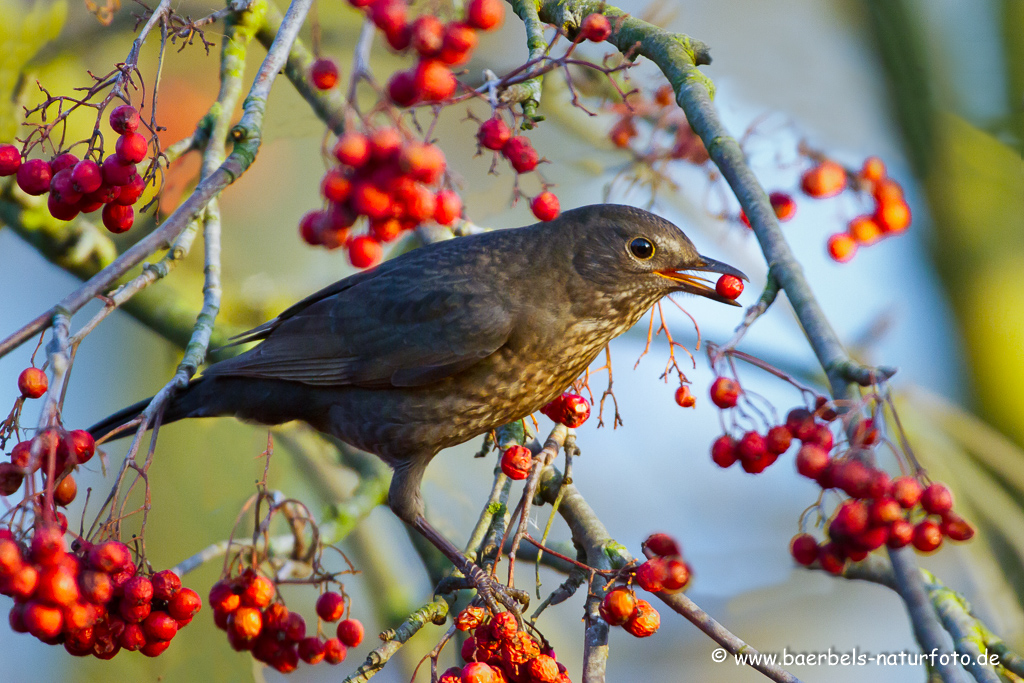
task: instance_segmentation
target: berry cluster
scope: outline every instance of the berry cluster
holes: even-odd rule
[[[657,533],[650,536],[644,541],[642,549],[648,560],[635,569],[634,581],[647,592],[657,592],[674,593],[685,589],[692,577],[692,570],[682,557],[682,552],[677,542],[667,534]]]
[[[21,154],[15,146],[8,144],[0,145],[0,176],[16,175],[16,183],[26,194],[37,196],[49,193],[47,203],[50,214],[59,220],[70,221],[80,213],[90,213],[102,209],[102,223],[112,233],[122,233],[130,229],[134,221],[134,205],[143,193],[146,183],[137,172],[137,165],[147,157],[149,142],[145,136],[137,132],[141,121],[138,113],[131,105],[121,105],[112,110],[109,117],[109,125],[118,135],[114,154],[109,155],[100,163],[89,158],[81,159],[69,152],[59,154],[48,162],[42,159],[31,159],[23,162]]]
[[[355,619],[345,619],[338,624],[336,637],[324,639],[316,635],[308,636],[305,620],[297,612],[290,612],[280,601],[275,601],[277,590],[273,582],[253,569],[246,569],[239,576],[218,581],[211,589],[209,599],[216,625],[227,632],[230,646],[237,651],[249,651],[255,659],[268,665],[283,673],[290,673],[296,670],[300,659],[310,665],[315,665],[323,661],[333,665],[342,662],[346,657],[348,647],[357,647],[363,640],[363,626]],[[326,592],[317,600],[316,609],[319,618],[329,622],[339,621],[345,611],[345,599],[340,593]]]
[[[516,173],[521,174],[533,171],[540,162],[540,157],[528,138],[521,135],[513,136],[511,128],[496,114],[495,116],[481,123],[477,132],[477,139],[479,147],[498,153],[505,158]],[[560,204],[556,195],[545,189],[531,200],[530,207],[535,216],[542,221],[551,221],[560,214]]]
[[[14,598],[15,604],[9,615],[10,626],[15,632],[31,634],[46,644],[62,644],[71,655],[111,659],[122,649],[141,652],[153,658],[165,651],[179,630],[189,623],[203,604],[194,590],[182,587],[180,578],[170,570],[159,571],[148,577],[138,574],[127,545],[110,540],[95,545],[79,540],[77,553],[66,552],[62,530],[54,525],[37,526],[27,547],[23,547],[9,530],[0,531],[0,593]]]
[[[648,164],[662,161],[683,160],[698,166],[707,162],[709,157],[701,140],[693,131],[680,108],[675,106],[675,93],[670,85],[662,85],[648,99],[637,93],[629,93],[628,102],[619,103],[612,106],[613,112],[619,115],[609,132],[609,138],[614,146],[632,152],[637,161]],[[635,143],[639,137],[638,120],[652,127],[651,134],[643,147]]]
[[[842,263],[852,260],[860,246],[871,246],[887,236],[904,232],[911,224],[911,211],[904,198],[901,184],[888,177],[885,165],[878,157],[868,157],[858,172],[851,171],[832,160],[824,159],[803,174],[800,186],[809,197],[824,198],[838,195],[851,185],[855,190],[871,194],[874,212],[857,216],[848,223],[846,232],[830,235],[827,244],[828,252],[833,260]]]
[[[762,472],[790,448],[793,436],[786,425],[774,425],[764,434],[752,430],[745,432],[738,440],[729,434],[723,434],[713,443],[711,451],[713,461],[721,467],[728,468],[738,461],[746,472],[756,474]],[[736,406],[741,391],[739,383],[728,377],[720,376],[712,383],[710,394],[712,402],[721,409],[729,409]],[[814,438],[827,439],[830,448],[833,436],[827,426],[823,426],[821,432],[816,432]]]
[[[420,102],[440,102],[449,98],[455,93],[458,83],[450,67],[466,63],[477,44],[476,30],[489,31],[499,28],[504,18],[504,7],[500,0],[472,0],[466,4],[463,20],[444,23],[431,14],[423,14],[410,23],[407,19],[407,4],[402,0],[349,0],[354,6],[365,8],[374,24],[383,32],[390,46],[398,51],[414,50],[418,59],[416,65],[407,71],[396,72],[388,82],[387,89],[390,100],[399,107],[407,107]]]
[[[446,172],[444,153],[434,145],[407,139],[397,128],[383,127],[364,133],[353,131],[346,132],[338,140],[333,151],[339,165],[328,170],[320,184],[328,208],[307,213],[300,222],[300,234],[307,243],[330,248],[345,247],[354,266],[364,268],[376,265],[382,257],[382,243],[390,242],[429,219],[446,226],[452,224],[462,213],[462,200],[453,190],[432,190],[427,186],[436,185]],[[352,227],[360,216],[368,218],[369,234],[351,235]]]
[[[444,672],[439,679],[439,683],[502,683],[506,681],[520,681],[524,683],[571,683],[565,666],[558,662],[555,653],[550,647],[542,648],[535,638],[528,633],[520,630],[515,616],[508,612],[498,613],[489,618],[485,608],[471,605],[462,610],[455,618],[455,627],[462,632],[474,631],[464,642],[460,653],[466,664],[462,667],[453,667]]]
[[[555,422],[570,428],[575,428],[580,426],[589,418],[591,410],[589,402],[582,396],[572,393],[564,393],[540,409],[541,413]]]
[[[818,561],[823,568],[835,574],[842,573],[848,560],[859,561],[884,544],[893,549],[911,545],[920,552],[931,552],[939,548],[944,538],[959,541],[969,540],[974,534],[974,527],[953,511],[953,498],[948,488],[939,483],[922,484],[922,474],[892,478],[884,471],[870,464],[870,450],[882,439],[873,416],[847,425],[847,440],[837,444],[829,423],[838,422],[838,414],[824,397],[817,397],[814,411],[801,407],[790,410],[784,424],[773,426],[764,434],[749,430],[738,440],[728,434],[721,435],[711,446],[712,461],[725,469],[738,461],[746,472],[760,473],[789,449],[793,440],[801,442],[794,462],[798,473],[813,480],[823,489],[845,493],[825,527],[826,539],[820,543],[811,534],[801,533],[792,540],[791,553],[800,564],[809,565]],[[717,377],[711,388],[711,400],[721,409],[735,408],[742,391],[739,383],[729,377]]]
[[[636,598],[632,590],[626,586],[618,586],[608,591],[601,603],[599,610],[602,618],[611,626],[620,626],[630,634],[639,638],[651,636],[660,628],[660,614],[645,600]]]

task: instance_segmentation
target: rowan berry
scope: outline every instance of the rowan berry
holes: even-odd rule
[[[676,391],[674,396],[676,404],[681,407],[686,408],[695,407],[696,400],[691,391],[688,385],[681,385]]]
[[[631,618],[636,609],[636,598],[630,590],[621,586],[610,590],[605,596],[600,606],[600,614],[607,623],[614,626],[622,625]]]
[[[514,136],[508,140],[501,150],[502,154],[509,162],[516,172],[521,174],[535,170],[540,157],[526,136]]]
[[[338,621],[344,615],[345,604],[343,596],[339,593],[332,591],[324,592],[318,599],[315,608],[318,616],[325,621],[332,622]]]
[[[611,34],[612,29],[608,19],[603,15],[599,13],[591,13],[586,16],[581,23],[579,34],[582,39],[594,42],[602,42],[608,39]]]
[[[504,451],[502,456],[500,465],[502,470],[510,479],[517,480],[522,480],[527,478],[531,469],[533,461],[532,454],[528,448],[520,445],[514,445]]]
[[[486,31],[498,28],[504,20],[504,7],[501,0],[470,0],[465,9],[465,17],[466,23],[474,28]]]
[[[531,202],[530,206],[533,213],[538,219],[544,222],[554,220],[559,215],[560,211],[559,201],[556,195],[548,191],[546,191],[537,195]]]
[[[369,161],[371,154],[370,142],[366,135],[356,131],[349,131],[340,136],[333,150],[333,154],[338,161],[354,168],[360,168]]]
[[[636,610],[633,615],[624,625],[625,630],[636,637],[647,637],[654,634],[660,628],[660,615],[646,600],[638,599],[637,601]]]
[[[24,398],[33,399],[38,398],[46,393],[48,386],[48,380],[46,374],[40,369],[32,367],[23,370],[19,375],[17,382],[18,388]]]
[[[712,384],[710,390],[710,396],[713,403],[717,406],[722,409],[732,408],[736,405],[740,391],[740,384],[731,378],[719,376]]]
[[[915,525],[913,533],[912,542],[914,546],[918,551],[928,553],[936,550],[942,545],[943,534],[939,525],[934,521],[930,519],[924,519]]]
[[[136,133],[128,133],[120,135],[115,145],[116,155],[124,164],[137,164],[146,158],[148,150],[148,141],[143,135]]]
[[[373,238],[369,236],[362,235],[354,238],[350,244],[348,250],[350,262],[357,268],[368,268],[373,266],[380,262],[383,252],[380,243]]]
[[[846,263],[853,259],[856,254],[858,244],[848,233],[836,233],[829,237],[827,243],[827,249],[830,256],[834,261],[841,263]]]
[[[140,127],[140,117],[138,111],[130,105],[124,104],[116,107],[111,111],[108,121],[111,128],[115,133],[122,134],[134,133]]]
[[[414,73],[407,71],[398,71],[390,77],[387,87],[389,97],[394,104],[400,107],[408,107],[420,100],[421,94],[417,86]]]
[[[414,73],[414,84],[421,98],[427,101],[441,101],[447,99],[456,91],[457,81],[454,75],[444,63],[435,59],[424,59],[417,64]],[[382,2],[387,0],[377,0]]]
[[[330,638],[325,641],[324,648],[324,659],[330,664],[335,665],[341,663],[346,658],[347,652],[346,646],[337,638]]]
[[[497,151],[502,150],[509,141],[512,136],[512,132],[502,119],[495,117],[483,122],[478,129],[477,136],[480,145],[488,149]]]
[[[736,449],[737,443],[735,439],[728,435],[722,435],[716,439],[712,446],[711,452],[713,462],[723,468],[727,468],[734,464],[738,459],[738,454]]]
[[[48,192],[53,173],[48,163],[41,159],[32,159],[21,164],[16,173],[16,181],[21,190],[30,195],[37,196]]]
[[[445,27],[442,48],[437,57],[442,62],[449,65],[459,65],[468,61],[477,44],[476,32],[470,26],[460,22],[452,22]]]
[[[794,217],[798,206],[792,196],[787,193],[777,191],[769,194],[769,200],[777,219],[781,222],[786,222]]]
[[[435,196],[436,201],[435,205],[434,220],[441,225],[451,225],[455,220],[461,216],[463,206],[462,201],[458,194],[452,190],[444,189],[438,192]]]
[[[0,147],[0,177],[4,177],[14,175],[18,170],[22,163],[21,155],[16,146],[9,144],[2,144]]]
[[[112,203],[104,206],[102,213],[102,221],[105,227],[111,232],[117,234],[123,233],[132,227],[134,220],[134,207]]]
[[[339,79],[339,72],[337,64],[333,59],[327,58],[317,58],[310,67],[310,78],[316,88],[320,90],[328,90],[334,87],[337,83]]]
[[[872,216],[867,215],[863,215],[855,218],[850,221],[847,226],[847,232],[859,246],[868,246],[875,243],[881,239],[883,232]]]
[[[953,506],[953,499],[952,494],[947,487],[939,483],[933,483],[923,490],[920,500],[922,508],[928,513],[940,515],[949,511]]]
[[[718,280],[716,284],[716,292],[723,297],[731,300],[735,300],[743,292],[744,286],[741,279],[732,275],[724,274]]]
[[[791,539],[790,546],[790,552],[795,561],[804,566],[809,566],[814,563],[818,556],[818,544],[814,537],[809,534],[803,533],[795,536]]]
[[[801,179],[801,188],[808,195],[815,198],[824,198],[834,196],[840,193],[845,189],[847,182],[846,171],[841,165],[829,160],[825,160],[805,172]]]

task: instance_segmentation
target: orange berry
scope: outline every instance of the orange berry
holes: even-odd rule
[[[26,368],[20,374],[18,378],[18,388],[24,398],[38,398],[47,392],[48,382],[45,372],[37,368]]]
[[[849,234],[843,233],[838,233],[830,236],[827,243],[827,247],[830,257],[835,261],[842,263],[849,262],[855,256],[857,249],[857,243]]]
[[[618,120],[609,132],[609,137],[614,145],[619,148],[627,148],[632,140],[637,134],[637,129],[631,116],[627,116]]]
[[[877,183],[886,177],[886,168],[884,162],[876,156],[871,156],[865,160],[858,176],[862,179],[873,183]]]
[[[769,199],[777,219],[781,222],[785,222],[791,219],[795,215],[797,207],[795,200],[788,193],[780,192],[773,192],[769,194]]]
[[[904,196],[902,188],[896,181],[889,179],[883,179],[875,185],[873,195],[876,201],[880,205],[903,201]]]
[[[338,624],[337,631],[337,636],[340,641],[348,647],[358,647],[362,642],[364,635],[364,628],[360,621],[355,619],[345,619]]]
[[[624,626],[625,630],[636,637],[647,637],[654,634],[660,628],[660,614],[646,601],[641,599],[637,601],[636,610],[633,615]]]
[[[684,408],[695,407],[695,399],[690,390],[689,386],[685,385],[681,385],[675,392],[675,400],[678,405]]]
[[[608,592],[602,602],[600,608],[600,614],[607,623],[614,626],[622,625],[632,617],[636,610],[637,600],[630,590],[624,587],[618,587]]]
[[[367,268],[375,265],[381,261],[383,251],[380,243],[370,236],[362,235],[353,239],[349,246],[349,256],[351,264],[358,268]]]
[[[855,218],[850,221],[847,227],[847,232],[859,245],[866,246],[873,244],[882,238],[882,230],[872,217],[867,215],[863,215]]]
[[[465,9],[465,22],[474,28],[486,31],[498,28],[502,24],[504,16],[504,7],[501,0],[470,0]]]
[[[834,161],[826,160],[804,173],[801,180],[801,188],[807,195],[817,198],[824,198],[834,196],[840,193],[845,189],[847,182],[846,170]]]
[[[557,196],[548,191],[544,191],[536,196],[531,202],[530,206],[533,213],[540,221],[551,221],[558,217],[560,210],[560,205]]]
[[[909,206],[903,201],[893,201],[880,204],[875,214],[875,219],[879,226],[884,232],[891,233],[898,233],[907,229],[911,222],[911,214]]]
[[[426,59],[419,62],[414,73],[414,83],[422,99],[429,101],[439,101],[447,99],[455,92],[457,85],[455,77],[446,65],[438,59]]]

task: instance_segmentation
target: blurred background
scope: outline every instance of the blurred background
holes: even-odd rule
[[[800,140],[855,168],[867,155],[879,155],[906,190],[915,219],[909,232],[862,251],[846,266],[828,260],[824,241],[861,210],[851,198],[800,202],[796,218],[783,228],[830,320],[851,350],[864,361],[900,367],[892,385],[915,452],[933,477],[952,486],[961,512],[981,530],[972,542],[918,560],[969,599],[976,613],[1018,650],[1024,645],[1024,286],[1024,0],[943,0],[682,0],[655,5],[629,1],[622,8],[708,42],[715,62],[702,70],[716,82],[718,111],[736,137],[756,123],[745,147],[766,189],[797,192]],[[789,455],[758,477],[715,467],[707,451],[721,428],[706,393],[711,374],[688,319],[666,308],[674,336],[696,353],[696,369],[684,366],[699,400],[695,410],[682,410],[672,401],[676,385],[659,380],[667,349],[662,338],[633,370],[645,342],[645,323],[612,344],[616,392],[625,425],[598,431],[594,418],[580,429],[574,481],[609,529],[635,555],[647,534],[664,530],[679,539],[696,576],[687,595],[759,650],[896,652],[917,649],[899,596],[884,588],[795,569],[787,550],[801,511],[816,500],[816,486],[796,474]],[[297,238],[297,220],[318,202],[324,128],[282,77],[270,97],[263,148],[252,170],[223,194],[225,323],[255,325],[307,294],[352,272],[344,255],[308,247]],[[150,560],[166,568],[225,537],[262,471],[266,431],[225,419],[174,424],[162,430],[152,475],[154,507],[148,531]],[[128,4],[103,28],[78,0],[62,3],[0,0],[0,140],[11,141],[20,104],[38,102],[35,79],[57,94],[88,83],[86,70],[103,73],[126,56],[139,6]],[[254,668],[250,655],[232,651],[206,611],[156,660],[125,652],[111,662],[71,658],[62,650],[0,628],[0,678],[12,681],[277,681],[279,673]],[[179,349],[122,312],[99,327],[80,348],[63,413],[67,428],[80,428],[162,387],[180,358]],[[299,667],[291,681],[337,680],[364,660],[378,632],[429,599],[431,587],[402,527],[386,509],[377,509],[342,546],[363,573],[345,582],[370,637],[340,666]],[[530,133],[565,209],[598,201],[628,159],[604,140],[614,116],[589,117],[569,108],[553,82],[539,111],[550,119]],[[608,680],[757,681],[757,672],[710,661],[714,644],[684,620],[662,609],[662,631],[642,641],[613,628]],[[740,303],[755,303],[766,269],[753,236],[740,224],[710,215],[737,205],[721,203],[705,169],[674,169],[678,190],[662,189],[653,209],[683,227],[702,253],[737,265],[752,277]],[[509,227],[533,222],[525,202],[510,207],[512,174],[486,175],[489,159],[475,156],[475,125],[456,107],[442,117],[437,135],[464,187],[467,215],[482,226]],[[0,227],[0,335],[6,336],[76,287],[78,279],[48,261],[9,227]],[[495,460],[471,458],[478,441],[441,453],[427,473],[425,492],[432,520],[461,545],[486,499]],[[204,34],[214,45],[208,56],[200,43],[168,53],[163,67],[158,116],[164,145],[190,133],[217,92],[218,24]],[[821,387],[819,368],[782,297],[739,346]],[[465,80],[475,85],[485,67],[501,74],[525,60],[525,33],[510,12],[500,33],[484,35]],[[340,0],[317,4],[321,52],[337,59],[347,75],[361,15]],[[538,623],[577,681],[582,652],[582,595],[546,613]],[[918,681],[925,671],[908,667],[792,667],[806,681]],[[319,510],[327,503],[281,448],[272,459],[271,485]],[[743,312],[689,297],[679,301],[699,322],[703,339],[724,343]],[[442,629],[426,628],[376,680],[409,681],[414,664],[436,643]],[[164,284],[197,312],[201,299],[201,248]],[[796,392],[754,369],[741,369],[743,384],[769,398],[781,415],[800,401]],[[13,402],[16,375],[30,362],[28,346],[0,360],[0,386]],[[374,68],[380,80],[409,61],[375,45]],[[221,569],[215,561],[184,579],[204,596]],[[651,92],[663,82],[648,63],[630,71],[635,84]],[[104,495],[110,484],[96,462],[78,485]],[[219,7],[189,0],[176,10],[195,19]],[[147,78],[156,71],[156,44],[145,47],[139,68]],[[288,593],[289,607],[313,615],[311,595]],[[169,192],[185,190],[193,168],[171,172]],[[609,200],[644,205],[652,198],[638,190]],[[0,195],[0,223],[12,221],[12,198]],[[265,52],[253,45],[247,71],[253,74]],[[544,590],[558,586],[559,576],[544,570]],[[521,568],[520,585],[533,585],[533,568]],[[115,468],[125,447],[107,450]],[[539,510],[534,519],[542,529],[549,510]],[[558,521],[551,538],[569,538]],[[68,518],[79,519],[82,494]]]

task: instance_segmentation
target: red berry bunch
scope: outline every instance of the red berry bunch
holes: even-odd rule
[[[599,609],[602,618],[611,626],[621,626],[630,634],[639,638],[651,636],[660,628],[660,615],[646,600],[636,598],[632,590],[626,586],[617,586],[608,591],[603,599]]]
[[[569,393],[564,393],[549,403],[541,409],[541,413],[555,422],[570,428],[576,428],[583,424],[590,417],[590,404],[585,398],[577,394]]]
[[[376,265],[382,258],[382,243],[391,242],[404,232],[430,220],[449,226],[462,214],[462,201],[454,191],[429,189],[441,181],[446,169],[445,155],[437,146],[407,139],[397,128],[384,127],[366,133],[351,131],[344,133],[336,143],[333,152],[339,164],[326,172],[320,187],[328,208],[309,212],[300,222],[300,234],[307,243],[330,248],[345,247],[354,266],[364,268]],[[352,236],[352,227],[359,217],[367,217],[369,233]]]
[[[352,5],[364,9],[374,23],[384,34],[389,45],[397,51],[403,52],[411,49],[417,56],[417,63],[411,69],[394,73],[387,86],[389,99],[398,106],[407,107],[420,102],[441,102],[450,98],[456,91],[458,82],[450,67],[466,64],[477,44],[476,31],[489,31],[500,27],[504,17],[504,7],[501,0],[472,0],[466,4],[464,16],[460,20],[444,23],[432,14],[423,14],[411,22],[408,18],[408,6],[404,0],[349,0]]]
[[[873,202],[873,212],[855,217],[848,223],[846,232],[834,234],[828,238],[827,247],[830,257],[840,263],[848,262],[854,257],[859,247],[872,245],[887,236],[904,232],[910,225],[912,218],[910,209],[904,198],[902,187],[898,182],[888,177],[885,165],[878,157],[868,157],[858,172],[849,170],[832,160],[825,159],[818,162],[801,177],[801,187],[808,196],[815,198],[831,197],[839,194],[847,188],[851,179],[856,190],[870,194]]]
[[[67,431],[57,428],[45,430],[30,440],[17,443],[10,452],[10,463],[0,463],[0,495],[10,496],[17,492],[25,478],[41,470],[44,477],[49,476],[49,458],[54,457],[54,478],[59,479],[63,475],[53,488],[53,500],[56,505],[66,507],[76,498],[77,485],[70,471],[91,459],[95,453],[95,440],[86,430]]]
[[[215,624],[227,633],[230,646],[237,651],[249,651],[256,660],[267,664],[282,673],[290,673],[296,670],[300,659],[312,666],[324,661],[333,665],[342,662],[347,654],[347,648],[359,645],[363,637],[363,626],[355,619],[342,620],[337,629],[337,637],[325,639],[318,636],[308,636],[305,620],[297,612],[290,612],[280,601],[275,601],[277,590],[274,582],[252,569],[246,569],[238,577],[222,579],[211,588],[209,600],[214,613]],[[338,621],[345,613],[345,598],[337,592],[324,592],[315,604],[318,617],[328,622]]]
[[[789,449],[794,435],[787,424],[772,426],[763,434],[753,430],[745,432],[738,439],[726,432],[712,443],[711,453],[713,462],[723,468],[728,468],[738,461],[746,472],[756,474],[764,471]],[[724,376],[716,378],[710,390],[712,402],[721,409],[730,409],[735,407],[741,392],[740,384],[733,379]],[[816,438],[827,439],[830,448],[833,436],[827,426],[823,426],[824,433],[815,433]]]
[[[628,103],[616,103],[609,107],[618,117],[608,133],[610,140],[615,147],[633,152],[636,160],[649,164],[658,161],[683,160],[698,166],[705,164],[710,158],[701,140],[693,131],[680,108],[675,105],[675,94],[671,86],[667,84],[659,87],[648,99],[638,92],[630,94]],[[651,136],[639,136],[638,120],[652,127]],[[639,138],[647,141],[645,146],[634,144]],[[671,140],[671,144],[663,144],[665,139]],[[662,130],[669,135],[658,135]]]
[[[146,576],[138,573],[127,546],[113,540],[94,545],[79,541],[80,552],[66,552],[62,530],[54,525],[37,526],[26,548],[18,543],[9,531],[0,531],[0,593],[15,598],[9,619],[13,631],[30,633],[46,644],[62,644],[71,655],[111,659],[122,649],[141,652],[153,658],[164,652],[181,627],[187,626],[203,604],[194,590],[182,587],[180,578],[168,569]]]
[[[634,576],[637,585],[649,592],[660,592],[673,593],[683,590],[689,583],[692,576],[691,568],[682,558],[682,552],[677,542],[667,534],[660,533],[649,536],[644,542],[642,548],[648,560],[637,567]]]
[[[27,194],[37,196],[48,193],[48,209],[51,215],[59,220],[70,221],[80,213],[91,213],[102,209],[102,222],[112,233],[121,233],[130,229],[134,220],[134,205],[141,196],[146,185],[135,166],[147,157],[149,140],[137,131],[140,124],[139,112],[129,105],[122,105],[115,108],[109,116],[109,125],[119,136],[116,143],[115,154],[109,155],[100,163],[88,158],[81,160],[70,152],[62,153],[51,160],[33,159],[22,162],[20,152],[11,144],[0,145],[0,176],[16,175],[17,184]]]
[[[515,616],[507,612],[497,613],[489,619],[486,611],[481,607],[470,605],[455,617],[455,627],[463,632],[473,631],[473,635],[464,641],[461,652],[462,659],[467,663],[462,667],[453,667],[444,672],[438,681],[442,683],[503,683],[507,681],[522,681],[532,683],[571,683],[565,666],[558,662],[554,651],[549,648],[541,649],[541,645],[527,632],[519,630]]]

